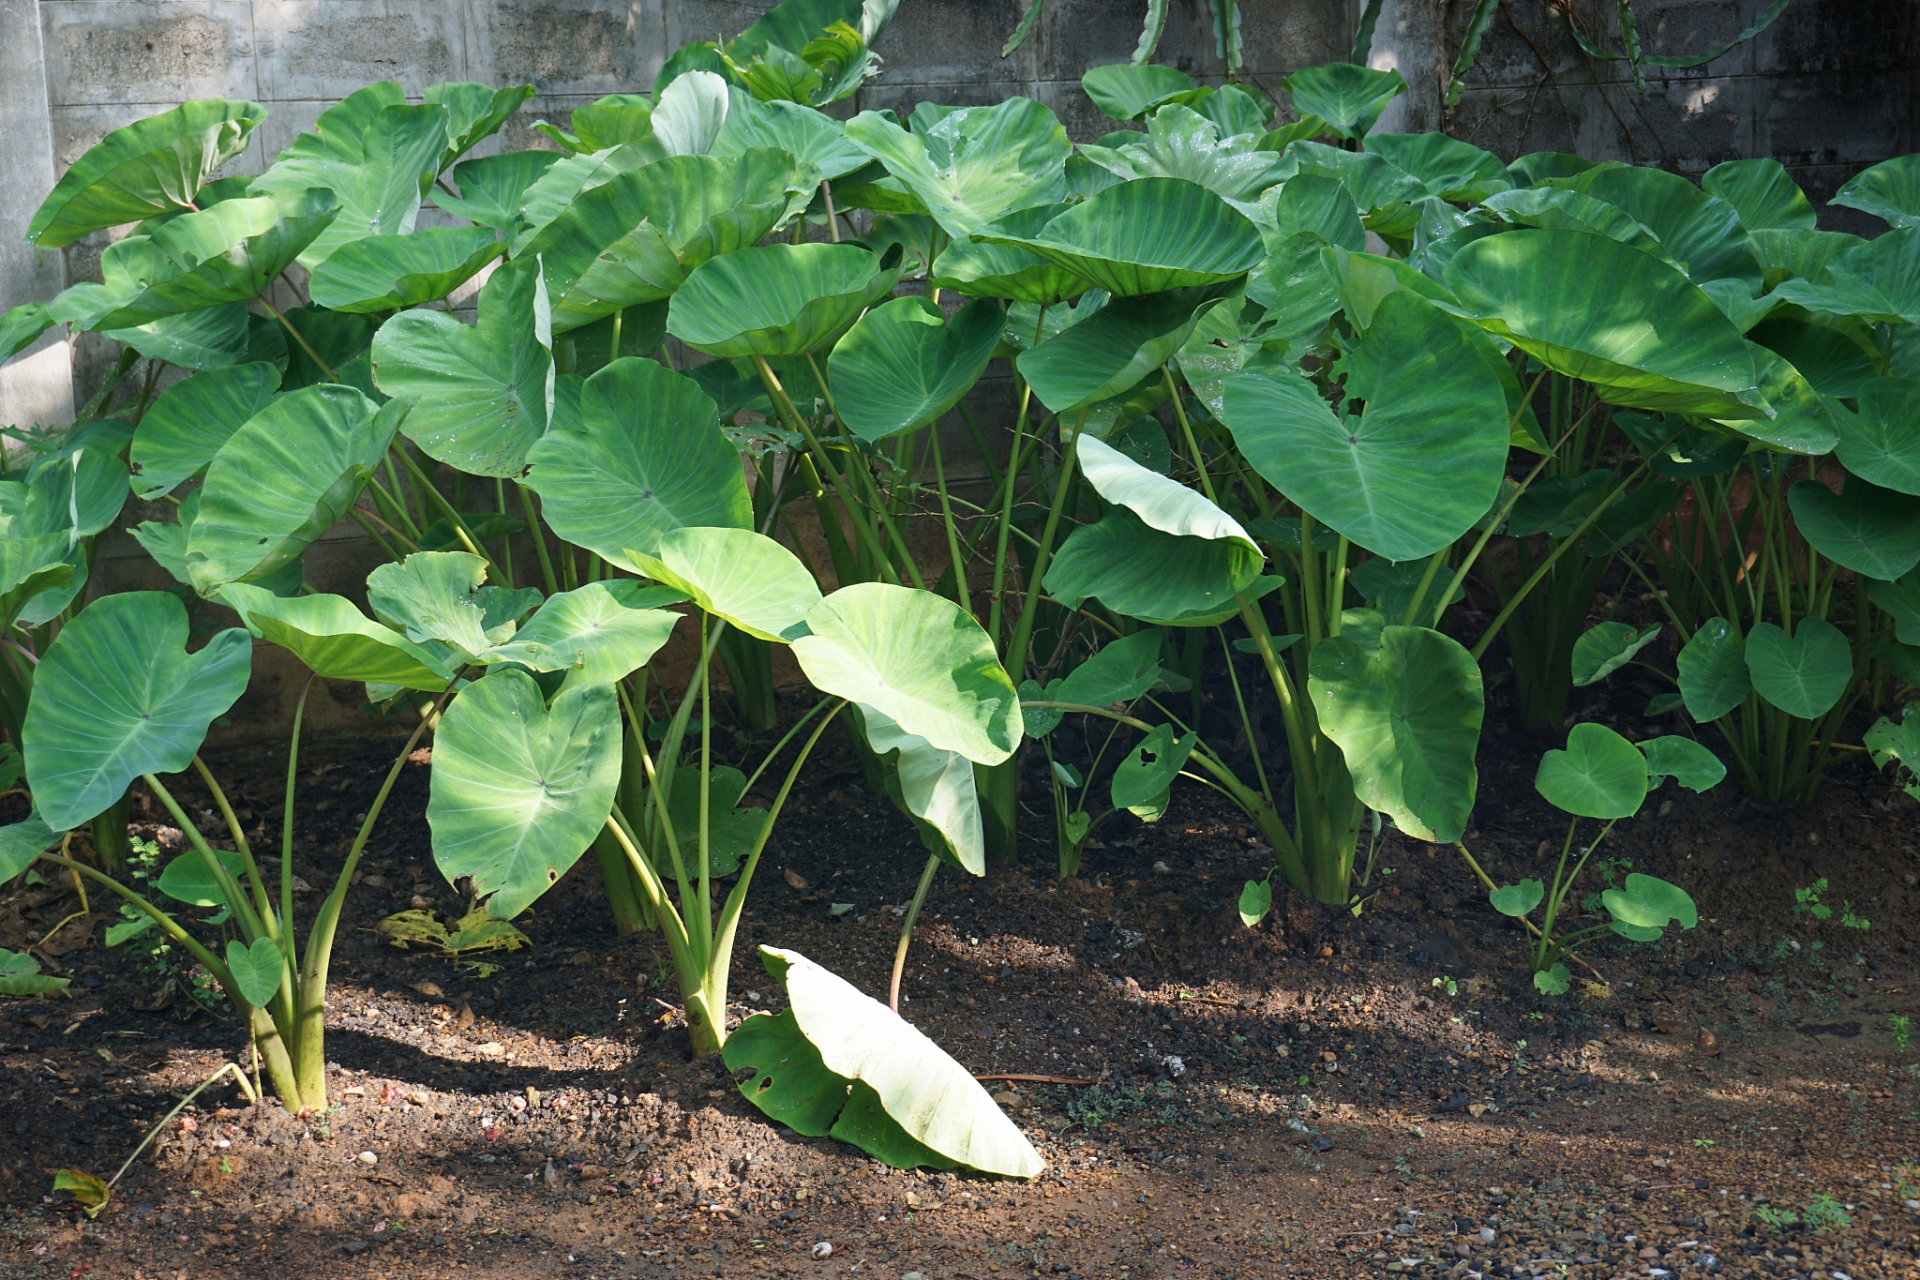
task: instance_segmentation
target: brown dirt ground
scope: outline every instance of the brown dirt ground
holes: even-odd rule
[[[1451,854],[1389,838],[1382,892],[1356,920],[1283,895],[1266,925],[1245,931],[1232,910],[1239,883],[1266,865],[1237,816],[1186,790],[1158,825],[1107,824],[1078,881],[1055,881],[1047,816],[1033,817],[1025,862],[976,882],[942,871],[913,944],[904,1013],[975,1071],[1095,1079],[1093,1086],[1024,1085],[1001,1097],[1050,1162],[1035,1184],[885,1169],[853,1149],[770,1126],[713,1063],[690,1063],[657,940],[613,935],[589,857],[520,923],[534,943],[493,974],[390,947],[370,926],[421,892],[448,918],[462,907],[432,868],[424,821],[427,767],[409,766],[371,847],[337,953],[328,1042],[337,1110],[304,1120],[211,1089],[130,1169],[98,1222],[47,1190],[59,1166],[109,1175],[185,1090],[245,1050],[239,1025],[200,1008],[162,973],[102,944],[99,904],[39,949],[50,969],[75,978],[72,1001],[0,1001],[0,1276],[154,1280],[248,1277],[841,1277],[850,1280],[1431,1275],[1881,1277],[1920,1275],[1920,1047],[1897,1043],[1891,1019],[1920,1012],[1912,902],[1920,860],[1918,808],[1856,758],[1837,768],[1817,804],[1798,811],[1681,792],[1615,832],[1615,853],[1692,889],[1702,924],[1650,947],[1605,943],[1587,955],[1607,983],[1551,1000],[1532,991],[1511,922],[1493,913]],[[871,992],[884,992],[899,919],[924,855],[904,820],[860,789],[852,756],[836,748],[784,819],[755,888],[733,972],[737,1014],[779,1006],[751,948],[761,941],[798,949]],[[1540,873],[1563,831],[1529,786],[1543,740],[1493,727],[1472,846],[1498,878]],[[391,747],[343,745],[300,783],[321,834],[296,848],[296,872],[323,888]],[[19,887],[0,900],[0,946],[30,945],[80,904],[56,884]],[[258,751],[215,762],[251,816],[277,813],[282,765]],[[1860,931],[1794,914],[1792,890],[1820,878],[1873,927]]]

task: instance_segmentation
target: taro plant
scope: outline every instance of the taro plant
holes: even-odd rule
[[[1656,941],[1670,922],[1691,929],[1699,917],[1693,901],[1683,889],[1656,877],[1635,872],[1598,895],[1607,920],[1567,930],[1571,896],[1582,872],[1618,821],[1635,816],[1648,795],[1670,778],[1692,791],[1705,792],[1724,778],[1727,769],[1712,753],[1690,738],[1666,735],[1636,744],[1603,725],[1588,722],[1574,725],[1565,747],[1544,753],[1534,783],[1542,797],[1571,818],[1550,882],[1532,877],[1498,887],[1462,842],[1455,845],[1463,860],[1489,891],[1489,901],[1496,911],[1521,921],[1528,934],[1526,954],[1535,987],[1546,995],[1563,994],[1571,982],[1570,961],[1581,964],[1575,953],[1582,944],[1610,933],[1638,942]],[[1575,848],[1582,818],[1604,823],[1591,839]],[[1542,908],[1538,924],[1531,917],[1536,908]]]

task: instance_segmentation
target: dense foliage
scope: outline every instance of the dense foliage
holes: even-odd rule
[[[648,96],[613,95],[539,129],[558,147],[463,158],[530,98],[531,87],[369,85],[328,110],[259,177],[212,179],[265,117],[254,103],[196,101],[113,132],[69,170],[26,231],[49,249],[124,223],[91,282],[0,319],[5,355],[61,323],[123,344],[112,378],[67,434],[19,433],[32,451],[0,484],[0,707],[35,813],[0,834],[0,879],[40,858],[105,883],[198,960],[249,1019],[275,1089],[290,1107],[325,1104],[320,1022],[332,936],[377,803],[300,948],[290,890],[296,804],[290,765],[277,894],[197,749],[245,688],[255,643],[273,644],[416,726],[388,776],[432,732],[432,848],[442,871],[506,921],[593,849],[620,928],[659,927],[672,951],[696,1048],[722,1048],[733,936],[760,853],[814,743],[836,722],[929,846],[921,894],[943,860],[976,875],[1013,850],[1022,761],[1044,755],[1063,875],[1075,874],[1096,823],[1161,817],[1177,777],[1208,785],[1243,812],[1295,891],[1359,911],[1371,872],[1355,858],[1363,832],[1458,844],[1472,815],[1486,682],[1509,678],[1528,721],[1562,728],[1571,688],[1648,672],[1672,687],[1645,707],[1643,743],[1585,724],[1541,765],[1541,794],[1578,819],[1627,819],[1664,777],[1703,789],[1727,772],[1769,801],[1808,798],[1857,711],[1892,706],[1920,673],[1920,361],[1920,157],[1867,170],[1836,197],[1891,224],[1874,240],[1824,231],[1779,163],[1742,159],[1687,178],[1557,153],[1501,160],[1449,136],[1372,131],[1403,80],[1347,62],[1290,76],[1287,105],[1150,64],[1095,67],[1083,87],[1120,128],[1078,146],[1039,102],[824,115],[870,76],[886,5],[790,0],[740,36],[676,52]],[[801,1023],[757,1030],[738,1063],[807,1039],[827,1058],[816,1079],[906,1124],[873,1140],[888,1159],[1027,1165],[1003,1134],[916,1131],[910,1082],[874,1079],[859,1044],[826,1042]],[[1612,924],[1555,934],[1592,844],[1551,882],[1487,888],[1507,915],[1547,906],[1527,956],[1543,990],[1565,990],[1572,946],[1602,930],[1643,941],[1694,916],[1683,891],[1639,876],[1604,897]],[[738,724],[774,731],[773,651],[784,646],[821,699],[746,772],[716,752],[711,669],[723,666]],[[179,587],[86,600],[95,543],[132,494],[175,510],[132,531]],[[157,878],[162,908],[125,883],[125,794],[141,778],[195,844]],[[311,588],[302,555],[341,518],[357,520],[388,558],[353,599]],[[215,794],[231,835],[216,849],[159,780],[193,766]],[[996,357],[1010,361],[1017,412],[982,424],[973,394]],[[986,480],[951,484],[940,423],[958,414]],[[213,604],[239,620],[189,651],[190,618]],[[654,658],[678,633],[693,675],[663,686]],[[1868,745],[1902,760],[1907,729],[1883,720]],[[795,956],[768,953],[787,981],[827,986]],[[1272,904],[1270,879],[1240,895],[1250,927]],[[92,859],[67,834],[93,821]],[[1614,619],[1650,604],[1658,627]]]

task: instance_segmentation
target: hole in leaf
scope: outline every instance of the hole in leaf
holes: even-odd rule
[[[773,1086],[773,1081],[772,1077],[763,1077],[761,1082],[757,1087],[757,1092],[764,1092]]]

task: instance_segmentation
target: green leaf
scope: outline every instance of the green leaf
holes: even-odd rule
[[[1566,750],[1548,750],[1543,756],[1535,777],[1535,789],[1556,808],[1577,816],[1599,819],[1631,818],[1644,800],[1649,786],[1648,761],[1633,744],[1613,730],[1594,722],[1577,723],[1568,735]]]
[[[1537,990],[1545,995],[1562,995],[1570,988],[1571,972],[1563,962],[1556,962],[1547,969],[1535,971],[1532,976],[1533,983]]]
[[[479,293],[477,323],[469,328],[447,313],[420,309],[401,313],[382,326],[372,345],[375,379],[385,394],[417,401],[403,429],[429,456],[473,475],[516,477],[526,469],[530,449],[546,433],[553,368],[548,341],[543,341],[538,313],[540,280],[533,269],[504,269],[496,271]]]
[[[1015,245],[978,241],[955,235],[936,259],[929,277],[929,287],[951,289],[965,296],[1005,298],[1014,302],[1050,307],[1064,299],[1081,294],[1091,287],[1084,277]],[[996,226],[1017,238],[1034,235],[1067,206],[1047,205],[1017,211],[1002,218]],[[1036,325],[1027,325],[1024,342],[1031,346]]]
[[[528,191],[563,157],[550,150],[509,152],[461,162],[452,169],[452,178],[461,195],[453,196],[439,186],[431,192],[432,201],[442,210],[513,238],[518,231]]]
[[[753,512],[737,452],[721,433],[715,408],[696,382],[646,358],[622,358],[589,377],[581,393],[583,431],[554,430],[532,447],[527,457],[533,467],[526,483],[541,495],[544,519],[561,538],[592,550],[613,564],[633,564],[629,550],[653,556],[665,532],[688,527],[749,528]]]
[[[184,605],[171,594],[130,591],[97,599],[62,628],[35,668],[33,696],[26,713],[21,742],[36,807],[49,827],[72,828],[108,808],[143,773],[179,773],[189,765],[212,721],[227,711],[247,686],[251,648],[246,632],[237,628],[220,631],[200,650],[187,654],[188,620]]]
[[[1064,683],[1061,679],[1052,681],[1044,688],[1034,680],[1021,681],[1018,692],[1022,700],[1023,727],[1026,737],[1043,738],[1061,723],[1066,713],[1062,709],[1030,706],[1032,702],[1062,700],[1059,694]]]
[[[1365,806],[1390,816],[1399,829],[1419,839],[1447,843],[1460,838],[1473,805],[1477,784],[1474,759],[1484,711],[1484,692],[1478,667],[1465,649],[1448,636],[1422,628],[1388,626],[1381,630],[1379,648],[1371,652],[1344,635],[1315,644],[1309,662],[1309,693],[1325,733],[1341,748],[1358,797]]]
[[[1677,660],[1679,690],[1688,714],[1701,724],[1717,720],[1742,703],[1753,687],[1745,655],[1745,642],[1725,619],[1715,617],[1704,622],[1681,650]]]
[[[208,865],[204,854],[197,850],[190,850],[172,859],[154,883],[161,893],[177,901],[203,908],[230,907],[229,902],[219,879]],[[245,864],[238,852],[216,848],[213,853],[220,864],[236,884],[245,877]]]
[[[1015,245],[1070,270],[1116,295],[1131,296],[1233,281],[1259,264],[1266,254],[1256,226],[1219,196],[1192,182],[1174,178],[1149,178],[1117,184],[1055,216],[1037,231],[1018,234],[1005,222],[973,233],[973,239]]]
[[[1393,99],[1409,89],[1406,81],[1397,70],[1376,71],[1353,63],[1340,62],[1305,68],[1281,80],[1282,88],[1289,92],[1291,109],[1301,117],[1311,114],[1323,120],[1327,131],[1351,140],[1363,137]]]
[[[434,169],[441,172],[479,142],[495,134],[536,92],[534,85],[524,84],[495,89],[490,85],[468,82],[451,82],[429,86],[423,93],[424,101],[444,106],[448,114],[448,143]]]
[[[1375,605],[1382,615],[1397,620],[1404,618],[1427,572],[1431,557],[1395,563],[1377,555],[1354,566],[1350,571],[1349,580],[1362,599]],[[1440,595],[1454,575],[1435,570],[1435,577],[1430,581],[1427,597],[1420,606],[1420,616],[1431,619],[1435,607],[1441,607]],[[1464,587],[1455,582],[1444,607],[1450,607],[1464,598]]]
[[[1483,517],[1498,494],[1509,446],[1505,392],[1456,321],[1404,289],[1382,299],[1368,333],[1346,360],[1342,399],[1365,401],[1363,413],[1340,421],[1311,384],[1291,372],[1234,374],[1226,380],[1222,415],[1250,465],[1306,511],[1370,551],[1394,560],[1420,559],[1448,545]]]
[[[511,919],[558,881],[603,828],[615,797],[621,769],[621,724],[617,701],[610,685],[563,688],[548,708],[533,677],[513,668],[501,668],[464,689],[445,711],[435,737],[428,817],[436,863],[449,881],[470,876],[475,897],[491,894],[487,907],[493,919]]]
[[[1097,653],[1073,669],[1046,699],[1103,707],[1115,703],[1130,703],[1163,682],[1166,676],[1160,664],[1163,633],[1152,627],[1108,643]]]
[[[299,558],[304,549],[347,513],[386,450],[407,407],[396,400],[383,409],[350,387],[321,385],[278,396],[230,437],[213,459],[201,490],[201,508],[189,531],[186,558],[195,588],[206,595],[228,582],[260,582]]]
[[[1856,316],[1872,322],[1920,323],[1920,226],[1907,226],[1853,246],[1831,260],[1823,281],[1787,280],[1774,290],[1775,297],[1811,310]]]
[[[75,549],[75,537],[63,530],[30,535],[14,531],[0,541],[0,628],[11,628],[20,614],[36,596],[68,587],[75,576],[76,566],[68,560]]]
[[[736,808],[745,789],[746,777],[738,769],[717,765],[708,771],[708,823],[706,853],[707,872],[712,878],[734,874],[753,851],[766,824],[768,812],[764,807]],[[700,770],[689,761],[674,773],[669,814],[684,857],[697,864],[700,827]]]
[[[939,308],[924,297],[902,297],[870,309],[837,344],[827,362],[827,371],[843,421],[859,437],[872,442],[934,421],[960,401],[979,379],[996,347],[1005,314],[993,301],[974,301],[949,322]]]
[[[1127,753],[1116,766],[1111,780],[1110,797],[1115,809],[1125,808],[1147,823],[1156,821],[1165,813],[1171,784],[1183,768],[1198,740],[1197,733],[1189,733],[1176,739],[1171,725],[1158,725]]]
[[[1863,735],[1863,744],[1870,753],[1876,768],[1884,769],[1889,762],[1900,761],[1911,773],[1920,761],[1920,717],[1913,714],[1910,706],[1902,712],[1898,725],[1884,716],[1880,718]],[[1914,788],[1910,783],[1907,791],[1912,795]],[[0,863],[0,873],[9,864]]]
[[[1074,443],[1084,477],[1106,501],[1126,507],[1149,526],[1171,536],[1234,541],[1257,554],[1258,549],[1251,536],[1233,519],[1205,496],[1169,478],[1152,471],[1091,435],[1081,434]]]
[[[1814,549],[1836,563],[1866,577],[1881,580],[1897,580],[1920,562],[1920,499],[1876,486],[1856,476],[1848,477],[1844,491],[1838,495],[1816,480],[1801,480],[1788,489],[1788,499],[1798,531]]]
[[[986,875],[986,852],[973,763],[962,753],[934,747],[926,738],[909,732],[876,708],[861,702],[859,709],[869,748],[883,758],[892,758],[901,804],[912,817],[929,827],[958,865],[973,876]]]
[[[439,642],[468,655],[479,655],[515,636],[518,619],[541,604],[541,592],[530,587],[515,590],[485,586],[486,563],[481,557],[462,551],[414,553],[400,562],[376,566],[367,579],[367,598],[373,613],[417,643]]]
[[[901,270],[897,247],[883,259],[858,246],[811,243],[800,245],[776,244],[744,249],[708,260],[692,272],[674,296],[668,318],[668,331],[699,351],[721,357],[801,355],[832,345],[869,305],[890,293]]]
[[[64,247],[97,230],[188,209],[210,173],[245,150],[252,130],[266,117],[266,109],[255,103],[214,99],[192,101],[112,131],[73,163],[37,210],[26,231],[27,240],[44,248]]]
[[[651,121],[652,132],[671,157],[703,156],[710,150],[725,121],[729,109],[728,84],[721,76],[709,71],[694,71],[678,77],[656,92]]]
[[[1278,154],[1264,147],[1258,134],[1234,133],[1203,114],[1182,105],[1169,105],[1154,112],[1145,135],[1125,131],[1107,136],[1111,145],[1081,145],[1079,154],[1125,180],[1159,177],[1184,179],[1207,188],[1246,211],[1249,203],[1280,182],[1286,167]]]
[[[1018,95],[991,105],[954,109],[925,130],[909,132],[880,112],[862,112],[844,125],[847,140],[878,160],[925,205],[925,209],[949,235],[968,235],[1018,209],[1058,202],[1067,195],[1064,165],[1073,147],[1054,113],[1041,103]]]
[[[496,646],[486,654],[488,661],[514,661],[538,670],[567,670],[566,686],[611,684],[645,665],[669,638],[681,616],[662,607],[684,599],[680,592],[621,579],[593,583],[551,596],[508,642]]]
[[[40,975],[40,961],[31,954],[0,949],[0,996],[35,996],[66,992],[71,980]],[[105,1187],[96,1179],[61,1169],[55,1180],[54,1190],[73,1190],[84,1205],[104,1205],[106,1197]],[[84,1194],[96,1187],[100,1190],[96,1199]],[[83,1184],[76,1179],[86,1179]]]
[[[453,679],[454,671],[438,656],[401,634],[365,617],[350,601],[337,595],[277,596],[257,586],[233,582],[219,590],[218,599],[240,614],[247,626],[260,637],[287,649],[321,678],[386,684],[438,693]]]
[[[959,606],[935,594],[876,582],[843,587],[811,608],[805,618],[810,634],[792,640],[795,657],[810,681],[822,691],[873,707],[908,733],[924,738],[936,749],[955,752],[978,764],[995,765],[1006,759],[1020,742],[1022,727],[1018,696],[982,627]]]
[[[259,937],[249,947],[236,940],[227,941],[225,958],[241,997],[246,1003],[258,1008],[267,1005],[278,992],[286,966],[284,955],[277,941],[268,937]]]
[[[1502,886],[1490,892],[1489,897],[1490,904],[1501,914],[1516,918],[1524,917],[1542,901],[1545,895],[1544,885],[1539,879],[1528,878],[1516,884]]]
[[[31,302],[14,306],[0,316],[0,363],[32,346],[56,321],[45,303]]]
[[[1503,164],[1493,154],[1440,132],[1403,134],[1376,134],[1366,138],[1366,151],[1383,156],[1397,168],[1419,180],[1431,194],[1451,202],[1478,203],[1515,185]]]
[[[1042,583],[1049,594],[1076,607],[1087,598],[1097,598],[1113,612],[1153,625],[1213,625],[1239,613],[1235,595],[1252,587],[1260,577],[1262,555],[1247,549],[1239,540],[1173,536],[1153,528],[1127,507],[1115,506],[1094,524],[1077,527],[1053,555]],[[1260,580],[1278,586],[1279,578]]]
[[[0,882],[10,881],[35,861],[41,853],[60,844],[67,833],[49,828],[35,807],[23,821],[0,827]]]
[[[1598,682],[1622,667],[1660,635],[1660,624],[1638,629],[1621,622],[1609,621],[1599,624],[1583,633],[1574,644],[1571,661],[1572,682],[1575,687],[1585,687]]]
[[[202,471],[236,431],[271,402],[282,375],[278,369],[266,362],[254,362],[202,373],[174,384],[153,402],[137,428],[130,449],[133,495],[148,501],[159,498]]]
[[[428,227],[404,236],[376,236],[344,244],[313,272],[308,289],[315,304],[350,313],[377,313],[442,300],[507,250],[487,227]]]
[[[1580,191],[1557,187],[1527,187],[1495,194],[1482,205],[1484,210],[1498,215],[1502,220],[1521,226],[1591,232],[1628,244],[1678,268],[1661,242],[1623,208]]]
[[[519,230],[514,235],[509,255],[517,259],[531,239],[582,194],[608,182],[621,174],[665,158],[664,149],[649,136],[645,144],[622,144],[584,155],[569,156],[556,162],[524,191],[517,209]]]
[[[1470,319],[1527,351],[1557,372],[1592,383],[1611,404],[1733,419],[1764,418],[1766,411],[1745,341],[1712,301],[1673,269],[1635,249],[1608,238],[1569,230],[1528,229],[1486,237],[1464,247],[1445,268],[1445,279]]]
[[[319,132],[304,134],[251,186],[256,192],[299,191],[315,188],[333,191],[340,207],[339,215],[299,256],[300,264],[312,272],[343,244],[375,235],[404,235],[413,231],[424,194],[432,184],[448,141],[448,113],[444,107],[429,102],[417,106],[398,103],[380,108],[357,138],[329,135],[323,113]]]
[[[242,361],[248,354],[248,312],[245,304],[237,302],[168,316],[136,327],[102,331],[105,338],[125,343],[145,357],[188,369],[205,370],[223,368]]]
[[[286,328],[276,323],[268,330],[284,355],[273,360],[283,366],[281,389],[286,392],[331,381],[353,386],[370,396],[375,394],[368,354],[378,326],[369,317],[332,311],[312,305],[285,311]],[[309,345],[332,372],[323,368],[306,349]],[[288,327],[298,332],[303,342],[286,336]]]
[[[1728,278],[1759,279],[1761,274],[1748,237],[1732,204],[1706,193],[1682,176],[1649,166],[1601,164],[1570,178],[1548,180],[1550,185],[1562,185],[1617,205],[1649,230],[1695,283]]]
[[[1764,230],[1811,230],[1816,226],[1817,212],[1780,162],[1769,157],[1728,161],[1716,165],[1701,176],[1701,187],[1710,195],[1721,198],[1734,208],[1740,223],[1749,232]],[[1836,196],[1834,203],[1848,203]]]
[[[1201,317],[1225,298],[1230,285],[1173,289],[1139,298],[1117,297],[1016,357],[1017,367],[1043,405],[1063,415],[1129,390],[1154,373],[1188,341]]]
[[[127,468],[117,455],[121,441],[101,438],[30,465],[24,489],[15,482],[0,490],[0,520],[7,520],[15,537],[58,531],[76,539],[97,535],[111,524],[125,504],[128,485]],[[10,500],[17,494],[23,500],[16,510]]]
[[[869,156],[846,138],[844,124],[811,107],[791,101],[759,101],[742,89],[732,88],[727,116],[708,154],[723,160],[737,158],[753,148],[772,148],[786,152],[827,181],[835,180],[869,163]]]
[[[1905,378],[1881,377],[1868,380],[1858,392],[1859,413],[1836,413],[1840,437],[1835,452],[1849,473],[1876,485],[1910,495],[1920,495],[1920,400],[1920,382]]]
[[[1873,604],[1894,618],[1897,640],[1903,645],[1920,645],[1920,576],[1909,576],[1897,582],[1869,579],[1862,582]],[[0,584],[4,584],[4,574],[0,574]]]
[[[1272,900],[1272,887],[1270,881],[1247,881],[1243,886],[1237,905],[1237,910],[1245,928],[1255,928],[1271,910]]]
[[[627,558],[642,565],[641,571],[686,594],[702,609],[762,640],[786,643],[805,633],[810,612],[823,599],[813,578],[793,553],[772,539],[745,528],[690,527],[672,530],[660,536],[654,558],[629,550]]]
[[[1752,419],[1721,422],[1730,430],[1784,452],[1818,456],[1832,449],[1839,438],[1838,410],[1826,396],[1821,395],[1792,363],[1751,340],[1748,345],[1757,374],[1759,386],[1775,413],[1774,419]]]
[[[769,1113],[788,1123],[815,1125],[836,1113],[841,1117],[828,1131],[880,1157],[901,1163],[958,1164],[1003,1177],[1032,1178],[1044,1169],[1044,1161],[968,1072],[911,1024],[796,952],[761,947],[765,967],[786,987],[791,1009],[779,1019],[754,1017],[730,1039],[724,1053],[728,1069],[760,1068],[741,1088],[750,1100],[768,1099]],[[819,1070],[781,1026],[787,1017],[818,1056]]]
[[[539,258],[554,308],[555,330],[570,330],[632,305],[669,298],[702,262],[755,244],[804,202],[813,177],[785,152],[759,148],[727,160],[701,155],[674,156],[619,175],[581,194],[515,253],[518,259]]]
[[[1661,879],[1636,872],[1628,874],[1621,888],[1605,890],[1601,896],[1606,909],[1618,922],[1637,928],[1662,929],[1670,922],[1679,923],[1682,929],[1690,929],[1698,923],[1698,912],[1693,900],[1684,890]]]
[[[1920,225],[1920,157],[1906,155],[1883,161],[1853,176],[1832,196],[1831,203],[1861,210],[1880,218],[1896,229]]]
[[[1766,621],[1755,623],[1746,636],[1746,661],[1754,689],[1765,702],[1801,719],[1815,719],[1830,710],[1845,692],[1853,675],[1852,651],[1846,636],[1826,620],[1811,616],[1800,619],[1791,638],[1780,626]]]
[[[1102,112],[1111,118],[1124,121],[1138,119],[1166,103],[1183,100],[1197,95],[1197,85],[1191,77],[1171,67],[1151,64],[1116,63],[1093,67],[1082,75],[1081,84],[1084,92]]]
[[[1649,789],[1657,789],[1670,776],[1688,789],[1697,792],[1705,792],[1723,780],[1727,772],[1725,764],[1709,750],[1694,739],[1676,735],[1667,735],[1645,740],[1637,745],[1646,759],[1649,776]]]

